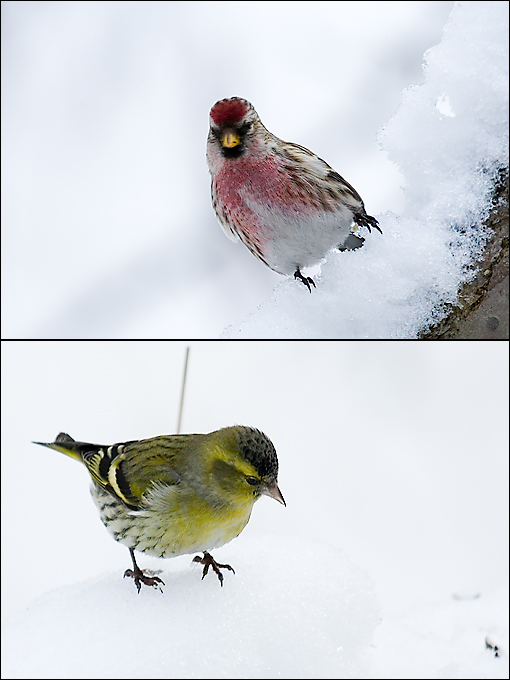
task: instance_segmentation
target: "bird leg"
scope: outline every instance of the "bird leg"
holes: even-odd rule
[[[132,577],[139,593],[141,588],[142,583],[148,586],[158,587],[162,593],[161,587],[157,584],[165,584],[158,576],[148,576],[137,565],[133,549],[129,548],[133,564],[134,570],[128,569],[124,572],[124,577]]]
[[[220,569],[224,568],[229,570],[235,573],[234,569],[230,565],[226,564],[221,564],[217,563],[214,559],[208,552],[204,552],[204,557],[195,556],[192,562],[197,562],[204,565],[202,579],[206,576],[211,566],[213,570],[217,575],[220,582],[221,586],[223,586],[224,577],[220,570]]]
[[[294,274],[294,279],[298,279],[304,283],[308,288],[311,294],[311,286],[312,284],[315,288],[316,287],[315,283],[312,278],[303,276],[303,275],[298,268]]]

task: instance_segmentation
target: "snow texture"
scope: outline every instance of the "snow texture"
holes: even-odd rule
[[[424,58],[425,83],[406,89],[400,108],[380,135],[382,147],[401,170],[405,181],[405,207],[400,215],[389,213],[377,215],[384,235],[368,234],[364,248],[350,252],[332,252],[326,257],[312,295],[297,282],[287,281],[276,288],[272,298],[244,320],[225,329],[224,338],[415,338],[420,331],[444,317],[447,304],[456,302],[459,286],[473,275],[467,267],[480,256],[488,235],[482,224],[490,212],[493,185],[500,169],[508,166],[508,5],[500,2],[464,2],[455,4],[440,44],[428,50]]]
[[[54,590],[31,603],[27,611],[10,620],[4,643],[7,647],[24,638],[32,653],[21,659],[10,659],[4,670],[4,677],[79,678],[104,677],[226,677],[266,678],[277,677],[362,677],[368,673],[367,653],[380,615],[371,580],[342,553],[312,541],[304,545],[298,540],[264,539],[244,542],[244,551],[221,550],[222,558],[235,565],[236,575],[226,573],[223,589],[213,573],[201,582],[201,567],[191,564],[191,556],[179,562],[173,561],[164,563],[164,592],[144,589],[139,597],[132,583],[113,574]],[[84,640],[95,647],[91,654],[83,654]],[[261,566],[254,570],[254,560]]]

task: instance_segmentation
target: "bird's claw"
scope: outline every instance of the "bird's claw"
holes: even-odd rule
[[[294,274],[294,278],[299,280],[307,286],[311,294],[311,285],[313,285],[315,289],[316,286],[315,283],[312,278],[303,276],[303,275],[298,268]]]
[[[234,569],[230,565],[217,563],[214,559],[209,553],[205,552],[203,557],[197,556],[194,557],[193,562],[197,562],[204,565],[202,580],[206,576],[208,572],[211,566],[213,570],[217,575],[221,586],[223,586],[224,577],[220,570],[220,569],[224,568],[229,570],[235,573]]]
[[[148,576],[140,569],[135,570],[127,569],[124,573],[124,578],[129,577],[133,578],[139,594],[140,592],[142,584],[158,588],[162,593],[162,590],[159,584],[166,585],[159,577],[155,576]]]
[[[365,213],[359,213],[354,216],[355,223],[360,226],[365,226],[371,234],[371,228],[377,229],[381,234],[383,233],[380,227],[378,221],[374,217],[370,216]]]

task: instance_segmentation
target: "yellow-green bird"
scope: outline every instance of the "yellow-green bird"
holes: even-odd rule
[[[123,575],[133,577],[139,593],[142,584],[157,587],[163,582],[159,577],[146,575],[136,564],[134,550],[164,558],[203,551],[203,557],[196,556],[194,560],[204,565],[202,579],[211,566],[223,586],[222,568],[234,571],[231,566],[217,563],[208,551],[220,547],[240,534],[249,520],[254,503],[262,495],[267,495],[286,505],[277,483],[278,461],[275,449],[269,438],[258,429],[242,426],[231,426],[206,434],[169,435],[105,446],[76,441],[67,434],[61,432],[53,443],[33,442],[61,452],[83,463],[92,477],[91,493],[104,524],[115,540],[129,548],[133,564]]]

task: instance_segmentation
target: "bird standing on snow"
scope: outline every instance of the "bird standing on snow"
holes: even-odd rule
[[[207,152],[207,159],[211,177],[211,190],[213,207],[220,223],[228,237],[235,241],[239,239],[261,260],[269,267],[280,274],[292,275],[303,282],[311,292],[312,278],[303,276],[300,269],[319,262],[331,248],[341,248],[349,235],[352,223],[381,231],[375,218],[367,215],[362,199],[356,191],[324,161],[304,147],[281,140],[265,128],[253,106],[246,100],[235,97],[219,101],[211,108]]]
[[[286,505],[277,484],[278,462],[274,446],[266,435],[252,427],[232,426],[207,434],[170,435],[104,446],[77,441],[62,432],[53,443],[36,443],[59,451],[83,463],[92,477],[91,493],[103,522],[115,540],[129,548],[133,564],[123,575],[133,577],[139,593],[142,584],[157,587],[164,582],[159,577],[146,575],[136,564],[134,550],[165,558],[202,551],[205,555],[192,560],[204,564],[203,579],[211,566],[223,586],[222,568],[234,571],[231,566],[217,563],[207,551],[225,544],[240,534],[249,520],[254,503],[262,495],[269,496]]]

